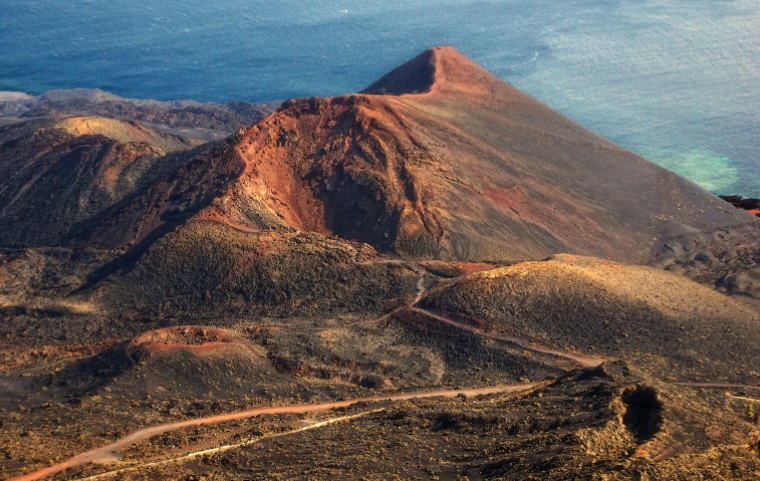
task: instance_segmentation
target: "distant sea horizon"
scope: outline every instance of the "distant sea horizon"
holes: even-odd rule
[[[452,45],[494,74],[604,137],[682,175],[714,193],[760,197],[760,4],[751,0],[580,0],[576,2],[523,0],[358,1],[263,1],[223,0],[212,3],[187,0],[180,5],[134,0],[130,2],[39,0],[4,0],[0,27],[0,90],[40,94],[53,89],[98,88],[122,97],[159,100],[248,101],[283,100],[294,97],[339,95],[360,90],[394,67],[433,45]]]

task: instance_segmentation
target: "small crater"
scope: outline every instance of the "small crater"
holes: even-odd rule
[[[624,423],[639,444],[643,443],[653,438],[661,429],[663,421],[662,416],[662,403],[658,398],[657,392],[654,388],[646,386],[638,386],[640,387],[626,389],[622,395],[622,400],[626,407],[626,411],[623,417]]]
[[[178,326],[146,332],[134,338],[127,347],[127,354],[131,357],[136,355],[140,358],[158,353],[181,349],[189,350],[198,353],[225,346],[231,346],[241,341],[237,334],[220,329],[202,326]]]

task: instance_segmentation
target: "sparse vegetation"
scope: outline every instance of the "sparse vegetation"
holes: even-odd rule
[[[751,300],[728,296],[676,274],[597,258],[555,254],[571,251],[663,266],[747,297],[760,250],[754,219],[652,164],[608,143],[505,84],[449,48],[435,48],[373,85],[372,90],[406,94],[400,99],[366,95],[291,100],[265,120],[226,139],[204,144],[157,132],[135,123],[98,118],[48,119],[0,127],[0,459],[0,478],[37,470],[154,426],[150,436],[55,477],[66,480],[116,470],[122,479],[472,479],[752,479],[760,477],[758,453],[755,404],[730,405],[722,390],[757,389],[758,373],[745,369],[760,362],[758,316]],[[333,412],[287,413],[165,431],[165,424],[265,407],[346,400],[361,401]],[[447,388],[452,397],[470,387],[530,385],[523,393],[374,403],[376,394]],[[241,110],[179,108],[177,122],[199,114],[198,126],[230,122],[249,111]]]

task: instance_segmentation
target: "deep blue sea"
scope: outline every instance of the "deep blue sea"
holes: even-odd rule
[[[334,1],[314,0],[191,0],[158,2],[145,0],[0,0],[0,89],[38,94],[54,88],[100,88],[124,97],[213,101],[286,99],[290,97],[347,93],[363,88],[390,69],[432,45],[450,44],[500,77],[589,128],[622,145],[689,178],[715,192],[760,197],[760,0],[437,0]]]

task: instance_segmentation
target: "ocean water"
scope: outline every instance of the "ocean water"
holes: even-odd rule
[[[390,0],[380,2],[361,0],[219,0],[212,2],[193,0],[158,2],[143,0],[116,2],[101,0],[0,0],[0,89],[38,93],[57,88],[100,88],[124,97],[213,101],[282,99],[301,96],[342,94],[359,90],[401,62],[436,44],[452,45],[500,77],[603,136],[689,178],[714,192],[760,197],[760,2],[753,0]]]

